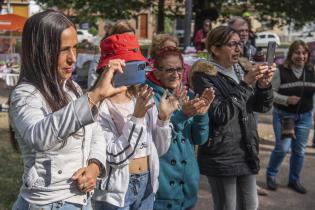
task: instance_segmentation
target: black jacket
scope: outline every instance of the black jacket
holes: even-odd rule
[[[201,94],[205,88],[210,87],[214,88],[216,96],[208,112],[210,120],[209,129],[210,127],[209,139],[207,143],[199,147],[198,152],[198,160],[200,168],[202,174],[209,176],[237,176],[258,173],[259,167],[258,151],[259,147],[259,139],[257,131],[257,127],[253,112],[267,112],[272,106],[273,95],[271,86],[266,89],[260,89],[256,86],[255,88],[248,87],[243,81],[239,85],[232,79],[216,71],[215,67],[208,63],[206,68],[200,69],[194,68],[190,78],[194,91]]]

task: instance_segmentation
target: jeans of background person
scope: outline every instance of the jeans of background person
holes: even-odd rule
[[[41,205],[31,204],[25,200],[20,196],[19,196],[12,208],[12,210],[93,210],[91,203],[91,199],[88,200],[87,205],[83,205],[70,203],[62,201],[58,201],[50,204],[45,205]]]
[[[267,176],[276,176],[279,170],[279,168],[285,156],[291,147],[290,169],[289,176],[289,182],[295,182],[299,180],[299,176],[303,166],[305,149],[307,144],[310,129],[312,125],[312,115],[311,111],[306,113],[298,114],[289,113],[278,109],[274,108],[273,113],[273,125],[275,136],[276,141],[274,150],[272,152],[267,170]],[[286,138],[281,140],[281,120],[283,116],[287,117],[291,117],[295,119],[295,131],[296,139]]]
[[[125,206],[123,207],[118,207],[111,204],[107,202],[95,201],[95,206],[96,210],[153,210],[154,196],[153,190],[151,186],[150,174],[149,172],[145,172],[145,173],[138,174],[134,174],[130,175],[128,188],[127,192],[125,196]]]
[[[243,175],[245,176],[229,177],[217,177],[209,176],[207,177],[211,187],[212,195],[214,203],[214,210],[254,210],[258,209],[258,200],[256,184],[256,175]]]

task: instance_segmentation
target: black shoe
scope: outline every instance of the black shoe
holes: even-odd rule
[[[307,193],[307,190],[303,187],[299,181],[295,181],[297,182],[290,182],[288,183],[288,187],[294,190],[299,193],[303,194]]]
[[[273,176],[267,176],[267,185],[268,189],[275,191],[277,188],[278,187],[276,182],[276,178]]]

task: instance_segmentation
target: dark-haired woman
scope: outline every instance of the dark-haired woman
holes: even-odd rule
[[[303,167],[305,149],[312,123],[313,96],[315,89],[315,79],[314,68],[310,61],[310,51],[306,43],[300,40],[298,40],[293,42],[289,48],[288,55],[283,65],[279,66],[278,70],[275,74],[272,82],[274,93],[273,126],[276,140],[275,147],[271,154],[267,170],[267,187],[272,190],[277,190],[276,176],[283,160],[291,147],[290,168],[288,186],[297,192],[303,194],[307,192],[300,182],[300,173]],[[284,129],[294,131],[294,135],[288,136],[283,136],[281,135]],[[283,126],[284,122],[287,126],[291,124],[290,128]],[[288,120],[292,119],[289,124],[284,121]]]
[[[211,187],[215,210],[256,210],[258,207],[258,201],[256,185],[256,175],[259,170],[258,147],[259,145],[256,125],[253,112],[266,112],[271,108],[272,102],[272,96],[271,81],[275,66],[270,68],[266,65],[262,65],[254,66],[250,65],[244,70],[239,64],[239,60],[242,44],[238,33],[229,27],[225,26],[219,26],[211,31],[207,37],[207,49],[210,55],[210,61],[199,61],[193,69],[190,75],[190,82],[194,90],[200,94],[206,88],[213,87],[215,91],[216,96],[211,105],[208,112],[210,120],[209,127],[210,129],[208,142],[198,148],[198,160],[201,173],[207,176]]]
[[[99,125],[95,122],[98,112],[96,105],[99,101],[117,92],[124,91],[126,87],[116,88],[112,87],[111,80],[115,71],[123,72],[121,68],[110,67],[94,89],[83,95],[78,85],[72,81],[71,77],[76,59],[77,36],[75,26],[66,16],[61,13],[53,11],[44,11],[29,18],[25,24],[22,37],[22,63],[20,77],[18,84],[13,91],[10,97],[10,119],[23,156],[24,166],[23,183],[17,200],[12,209],[45,209],[76,210],[80,209],[91,210],[90,193],[94,188],[96,183],[96,177],[104,174],[104,168],[106,160],[106,142],[102,141],[103,136]]]

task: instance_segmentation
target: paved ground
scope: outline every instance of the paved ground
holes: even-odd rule
[[[288,154],[282,166],[278,176],[279,189],[275,192],[269,190],[267,196],[259,196],[259,210],[315,210],[315,171],[314,173],[315,165],[315,149],[308,147],[306,151],[306,156],[303,170],[301,176],[301,183],[307,188],[308,192],[306,195],[299,194],[286,187],[288,179],[289,161],[290,154]],[[274,142],[274,137],[271,122],[271,118],[270,114],[260,116],[259,133],[263,139],[260,144],[261,170],[257,178],[257,182],[261,187],[266,188],[265,178],[266,166],[268,163],[270,154],[273,148]],[[199,200],[196,210],[212,210],[212,204],[211,191],[208,183],[205,177],[203,175],[200,183]],[[309,136],[313,137],[313,130]],[[311,139],[309,139],[309,145],[311,145]]]

